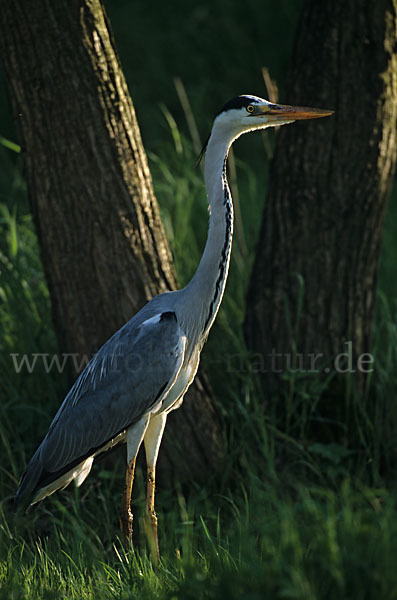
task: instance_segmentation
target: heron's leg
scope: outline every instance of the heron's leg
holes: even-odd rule
[[[132,543],[133,525],[133,517],[131,509],[131,499],[135,468],[136,458],[134,458],[127,466],[125,486],[122,498],[120,517],[120,526],[123,537]]]
[[[144,437],[144,442],[146,455],[147,469],[147,496],[146,494],[147,510],[150,525],[149,536],[149,543],[152,555],[158,560],[160,560],[157,527],[157,518],[154,507],[155,485],[155,474],[157,458],[166,422],[167,414],[163,413],[158,415],[152,415]]]
[[[120,517],[120,526],[122,535],[132,544],[133,528],[133,517],[131,509],[131,501],[136,459],[137,455],[148,425],[149,417],[146,416],[127,430],[126,438],[127,444],[127,466],[125,486],[122,498]]]

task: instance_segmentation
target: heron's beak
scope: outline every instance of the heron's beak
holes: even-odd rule
[[[272,121],[282,123],[286,121],[291,121],[324,117],[332,115],[334,111],[313,108],[305,107],[298,107],[286,105],[274,104],[268,105],[260,105],[256,107],[257,111],[255,111],[257,116],[262,116],[270,117]]]

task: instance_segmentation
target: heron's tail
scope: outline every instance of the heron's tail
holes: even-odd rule
[[[37,485],[43,474],[43,467],[37,450],[36,452],[28,464],[25,471],[22,476],[19,486],[14,499],[14,509],[19,511],[21,510],[26,511],[32,502],[37,488]]]

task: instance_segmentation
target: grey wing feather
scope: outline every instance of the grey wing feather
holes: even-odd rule
[[[174,313],[170,312],[157,315],[134,327],[124,327],[107,342],[87,366],[70,391],[52,423],[48,432],[39,449],[40,460],[44,469],[48,472],[56,472],[81,457],[86,456],[92,449],[98,449],[123,430],[152,410],[155,405],[167,393],[174,382],[183,362],[185,338],[178,324]]]

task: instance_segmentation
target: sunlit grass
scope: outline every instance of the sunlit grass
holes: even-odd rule
[[[228,599],[273,597],[310,598],[394,598],[397,591],[397,575],[394,565],[397,542],[396,502],[392,493],[382,489],[376,490],[355,487],[346,479],[336,491],[320,487],[296,486],[287,492],[276,482],[253,479],[248,475],[246,485],[232,495],[207,496],[198,501],[193,493],[184,500],[184,512],[167,505],[169,501],[163,498],[168,510],[160,513],[162,561],[158,567],[153,566],[144,547],[137,550],[125,547],[115,533],[111,544],[104,543],[98,536],[98,527],[88,526],[84,513],[67,514],[53,510],[46,537],[15,536],[8,518],[1,516],[0,589],[5,598],[177,598],[183,600],[194,598]]]

